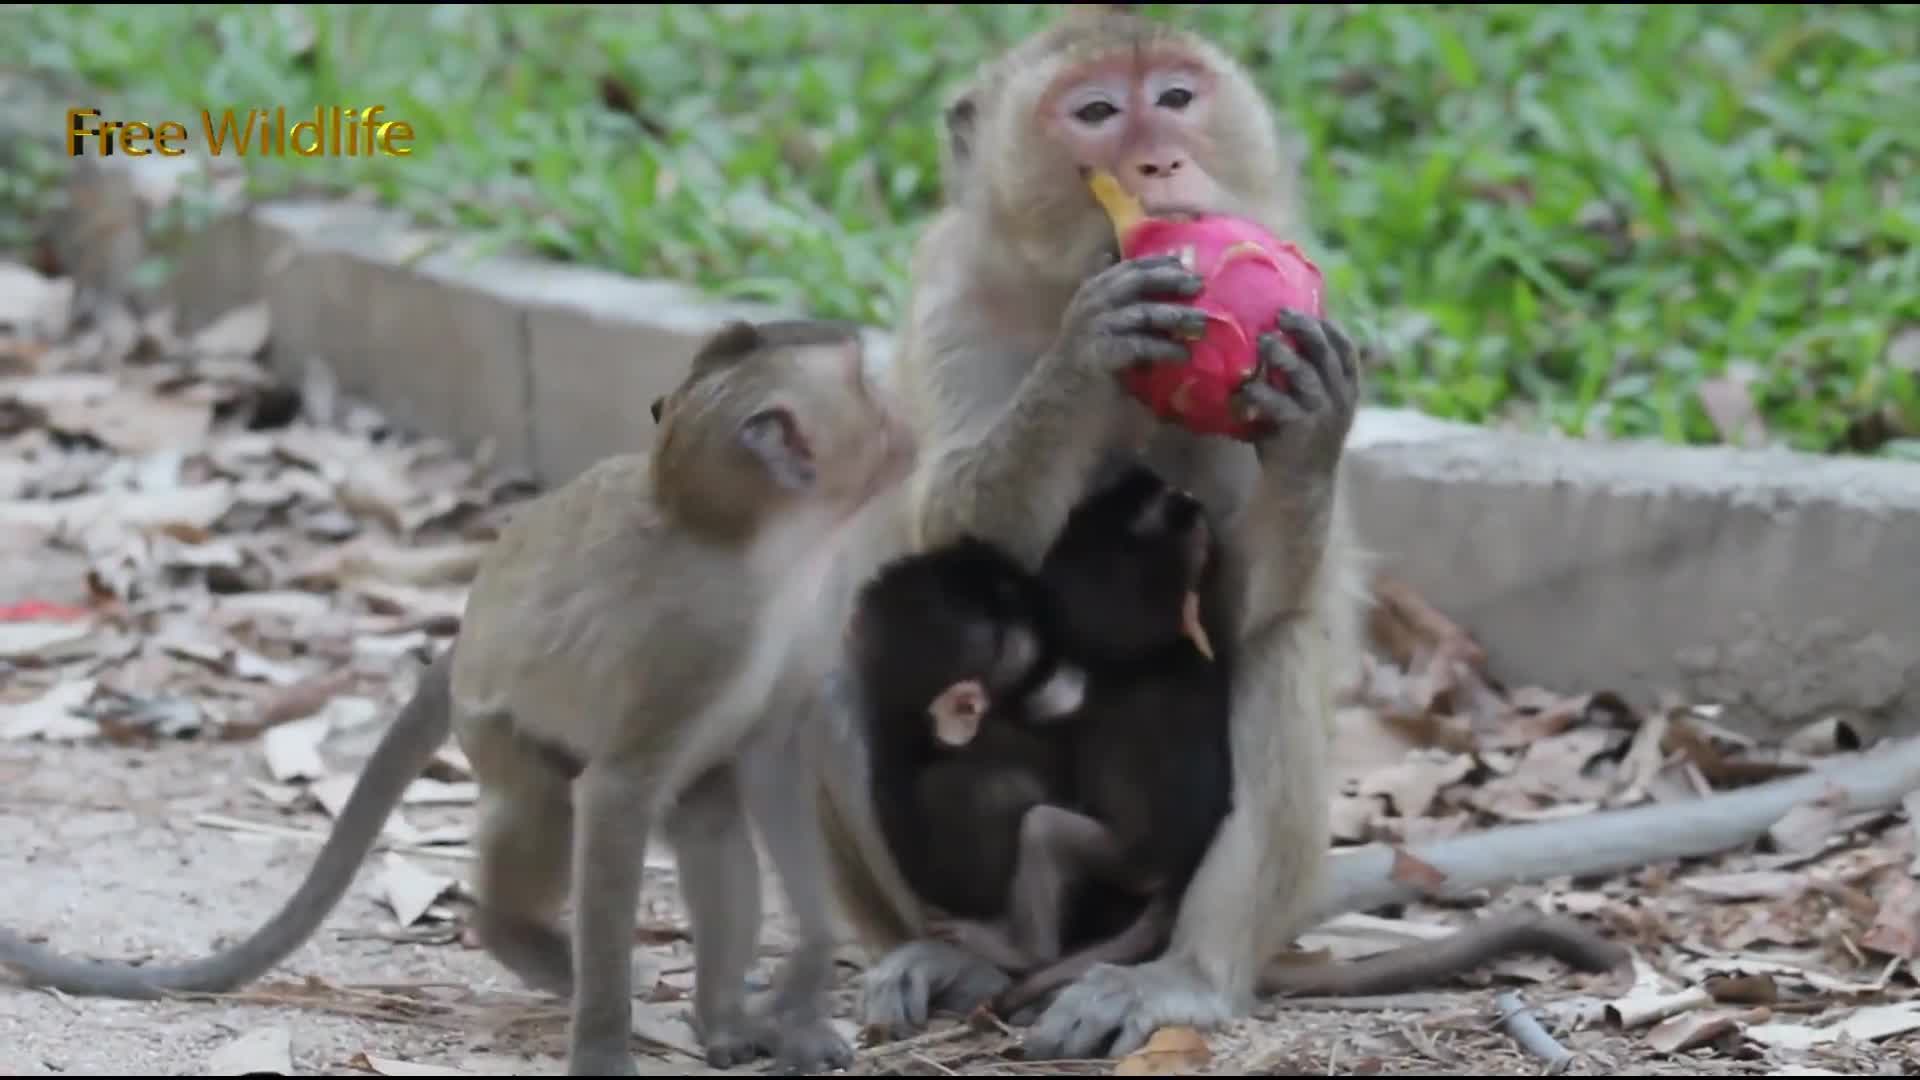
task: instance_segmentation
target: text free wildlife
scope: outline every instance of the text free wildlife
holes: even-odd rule
[[[308,118],[290,121],[286,107],[211,110],[201,110],[198,123],[200,140],[211,155],[298,156],[302,157],[411,156],[414,132],[409,122],[376,119],[385,106],[375,105],[360,109],[344,106],[316,106]],[[83,156],[92,140],[101,156],[113,155],[178,157],[186,153],[191,136],[188,125],[177,121],[154,122],[102,120],[98,109],[71,109],[67,111],[69,156]]]

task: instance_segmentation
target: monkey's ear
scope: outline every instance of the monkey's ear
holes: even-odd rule
[[[944,113],[944,123],[948,148],[955,162],[965,162],[971,159],[978,122],[978,105],[971,91],[962,94],[949,104]]]
[[[934,722],[935,737],[942,743],[951,747],[963,747],[975,738],[988,703],[988,694],[978,681],[968,680],[948,686],[929,706],[929,712]]]
[[[777,485],[792,491],[803,491],[811,487],[815,479],[815,466],[811,448],[790,408],[775,405],[758,411],[743,421],[737,436],[740,444],[757,458]]]

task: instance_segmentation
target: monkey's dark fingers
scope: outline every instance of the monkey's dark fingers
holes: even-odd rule
[[[1265,381],[1263,367],[1262,372],[1242,385],[1235,393],[1233,400],[1235,409],[1248,421],[1264,421],[1276,426],[1282,426],[1302,420],[1309,415],[1305,409],[1285,393]]]
[[[1103,332],[1118,334],[1155,333],[1188,340],[1198,339],[1204,334],[1207,324],[1206,314],[1198,308],[1180,304],[1143,302],[1116,309],[1101,317],[1098,324]]]
[[[1332,406],[1326,382],[1315,364],[1309,358],[1296,353],[1284,334],[1268,334],[1262,336],[1259,342],[1261,368],[1255,381],[1257,385],[1270,386],[1268,380],[1273,371],[1279,371],[1287,380],[1287,394],[1309,415],[1323,413]],[[1326,357],[1323,337],[1319,341],[1323,350],[1319,355]]]
[[[1095,280],[1098,302],[1104,307],[1115,307],[1156,297],[1190,297],[1198,294],[1204,286],[1204,279],[1181,264],[1177,258],[1157,256],[1118,264],[1101,273]]]
[[[1350,399],[1357,381],[1356,362],[1351,341],[1330,321],[1291,311],[1283,311],[1277,321],[1280,329],[1293,336],[1298,345],[1298,351],[1319,376],[1333,404],[1343,405]]]
[[[1143,333],[1114,335],[1107,338],[1105,352],[1114,370],[1124,370],[1152,363],[1180,363],[1190,360],[1189,348],[1183,344],[1158,336]]]

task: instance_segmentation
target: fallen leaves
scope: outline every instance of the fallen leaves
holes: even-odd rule
[[[1112,1074],[1120,1076],[1191,1075],[1207,1067],[1213,1060],[1212,1050],[1203,1034],[1191,1027],[1162,1027],[1155,1031],[1142,1047],[1121,1059],[1115,1066]]]

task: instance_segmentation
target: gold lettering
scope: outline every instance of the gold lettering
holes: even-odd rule
[[[168,144],[181,142],[187,139],[188,133],[184,125],[175,121],[166,121],[159,124],[155,137],[155,143],[158,153],[164,157],[176,157],[184,155],[186,151],[185,147]]]
[[[415,136],[410,124],[404,121],[384,121],[378,127],[381,150],[389,156],[410,156],[413,151],[409,144]],[[397,147],[394,142],[395,138],[402,141]]]
[[[245,124],[238,123],[233,109],[222,111],[220,122],[216,125],[210,110],[202,110],[203,131],[211,153],[217,157],[225,153],[228,140],[236,142],[236,153],[245,154],[252,138],[252,109]]]
[[[69,156],[80,156],[83,152],[85,138],[90,135],[104,138],[101,130],[87,127],[83,121],[85,117],[99,118],[101,114],[98,109],[68,109],[67,113]]]
[[[134,157],[150,156],[153,150],[142,143],[153,138],[153,130],[147,123],[135,121],[127,124],[119,132],[119,142],[121,150],[129,156]]]

